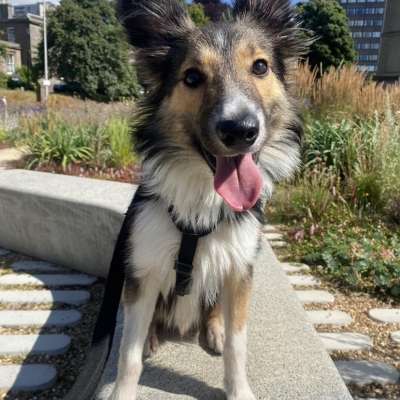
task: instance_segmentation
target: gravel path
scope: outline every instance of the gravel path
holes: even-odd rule
[[[15,310],[23,311],[56,310],[76,310],[82,314],[82,319],[76,327],[41,327],[37,326],[21,327],[10,327],[0,326],[0,335],[57,334],[67,335],[71,340],[71,345],[66,353],[52,356],[44,354],[40,355],[0,355],[0,366],[27,364],[45,364],[54,366],[57,371],[57,380],[50,389],[34,392],[14,392],[0,391],[0,399],[15,400],[54,400],[63,399],[73,385],[84,363],[86,356],[86,351],[89,345],[101,302],[104,286],[104,280],[98,280],[93,284],[82,288],[82,286],[52,287],[23,285],[13,286],[1,286],[0,291],[31,291],[62,290],[75,290],[80,291],[84,290],[90,292],[91,300],[81,305],[69,305],[61,302],[34,304],[29,303],[21,304],[0,303],[0,312]],[[14,262],[29,261],[34,261],[33,258],[10,252],[0,256],[0,277],[15,272],[11,267]],[[67,270],[60,274],[80,273]],[[16,272],[22,275],[23,272]]]

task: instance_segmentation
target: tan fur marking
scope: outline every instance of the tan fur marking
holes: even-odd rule
[[[235,60],[237,65],[241,72],[241,76],[254,86],[262,98],[266,106],[271,104],[272,101],[277,102],[286,100],[283,87],[275,75],[271,69],[266,76],[261,78],[252,74],[252,66],[254,62],[261,59],[266,61],[269,66],[271,63],[271,57],[265,52],[245,40],[242,40],[238,45],[235,51]],[[244,71],[248,71],[247,79]]]
[[[251,296],[252,283],[251,279],[245,278],[238,279],[234,277],[227,277],[225,284],[227,285],[227,289],[230,291],[230,295],[231,303],[229,306],[230,319],[232,322],[232,328],[235,334],[241,331],[246,324],[248,313],[248,309]]]
[[[206,327],[208,328],[211,323],[212,325],[213,320],[217,320],[219,324],[223,325],[222,314],[222,307],[220,301],[217,301],[216,305],[214,307],[209,314],[207,320]]]
[[[185,71],[191,68],[196,68],[210,80],[215,72],[215,69],[219,62],[218,58],[218,54],[209,47],[199,48],[199,56],[195,58],[189,58],[183,62],[179,75],[180,79],[173,91],[171,97],[167,99],[164,104],[164,114],[170,116],[184,116],[187,120],[191,115],[194,121],[198,118],[200,108],[203,104],[206,85],[201,85],[195,89],[188,88],[183,82]],[[187,141],[188,137],[180,126],[179,122],[174,117],[171,128],[169,131],[169,135],[181,143]]]

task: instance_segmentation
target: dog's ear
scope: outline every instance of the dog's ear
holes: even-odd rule
[[[192,29],[194,25],[190,19],[187,9],[180,3],[176,0],[119,0],[117,7],[118,17],[126,31],[130,42],[133,46],[139,49],[154,49],[171,46],[175,40],[179,40],[185,33],[188,29]]]
[[[235,0],[233,4],[233,17],[237,20],[249,20],[256,24],[261,28],[265,30],[269,38],[275,45],[275,47],[284,59],[291,59],[296,58],[304,54],[307,44],[300,34],[300,23],[297,17],[294,13],[291,5],[290,0]]]

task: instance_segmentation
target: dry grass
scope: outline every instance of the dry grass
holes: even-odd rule
[[[367,73],[358,71],[356,66],[344,66],[339,69],[331,67],[327,72],[323,73],[317,68],[310,72],[309,64],[300,64],[294,74],[295,78],[298,83],[298,95],[303,99],[308,99],[311,103],[311,110],[314,117],[324,115],[328,115],[332,112],[344,113],[346,116],[371,117],[376,110],[380,115],[384,113],[387,107],[387,98],[389,100],[392,110],[396,111],[400,109],[400,83],[384,86],[383,83],[377,83],[367,79]]]

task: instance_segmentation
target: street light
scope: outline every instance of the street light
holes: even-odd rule
[[[46,0],[43,0],[43,19],[44,49],[44,71],[45,75],[43,84],[45,87],[45,100],[47,101],[49,94],[49,87],[50,83],[48,77],[48,64],[47,43],[47,31],[46,10]]]

